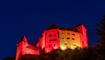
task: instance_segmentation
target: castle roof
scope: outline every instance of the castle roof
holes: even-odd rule
[[[81,26],[83,24],[79,24],[75,27]]]
[[[58,27],[54,24],[53,23],[50,27],[49,26],[47,30],[54,29],[66,30],[78,32],[78,30],[77,29],[69,28],[62,27]]]
[[[19,42],[25,41],[26,43],[27,41],[27,39],[25,35],[23,37]]]

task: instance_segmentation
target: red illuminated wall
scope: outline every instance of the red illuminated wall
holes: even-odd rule
[[[81,36],[82,48],[84,48],[88,47],[87,36],[87,32],[86,34],[87,29],[82,25],[80,25],[77,27],[76,28],[81,34]]]
[[[24,36],[20,43],[17,44],[17,49],[16,56],[16,60],[21,60],[21,56],[24,55],[28,54],[35,55],[40,55],[40,50],[37,48],[33,46],[28,44],[26,37]]]
[[[21,48],[22,47],[17,47],[16,56],[16,60],[20,60],[21,58],[22,53],[20,52],[22,51]]]
[[[51,29],[49,30],[45,30],[43,34],[42,35],[42,36],[37,44],[37,47],[41,47],[42,51],[44,49],[46,54],[47,53],[48,53],[54,50],[59,49],[59,35],[58,37],[59,33],[59,29]]]
[[[39,40],[39,41],[36,45],[36,47],[41,47],[42,51],[45,47],[45,31],[42,35],[42,36]]]
[[[45,31],[45,52],[47,53],[59,48],[59,35],[58,37],[59,33],[59,29],[53,29]]]

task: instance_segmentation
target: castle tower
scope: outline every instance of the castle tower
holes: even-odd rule
[[[28,45],[28,43],[26,37],[24,36],[21,41],[17,44],[17,49],[16,56],[16,60],[20,60],[22,55],[24,54],[22,53],[24,48]]]
[[[25,55],[40,55],[40,51],[39,48],[33,46],[29,44],[28,43],[26,37],[24,36],[21,41],[17,44],[17,49],[16,56],[16,60],[21,60],[21,57]]]
[[[84,25],[79,24],[76,28],[81,34],[81,36],[82,48],[87,48],[88,47],[87,36],[87,30],[84,26]]]
[[[45,31],[45,36],[46,34],[45,39],[45,51],[46,53],[51,52],[51,51],[59,48],[59,36],[58,32],[59,34],[59,29],[53,29]]]
[[[39,42],[40,47],[45,50],[45,53],[48,53],[54,50],[59,49],[59,29],[57,29],[56,25],[52,24],[54,25],[52,25],[46,30],[44,32]]]

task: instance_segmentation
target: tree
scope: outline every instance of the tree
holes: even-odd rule
[[[103,60],[105,60],[105,51],[104,53],[105,49],[105,13],[101,21],[99,21],[101,22],[97,24],[98,28],[95,30],[98,32],[96,32],[98,35],[99,36],[98,45],[96,46],[98,55],[98,59]]]
[[[97,24],[98,28],[95,30],[97,30],[96,34],[97,33],[99,37],[98,44],[99,45],[102,47],[105,47],[105,16],[104,14],[102,21],[101,19],[100,23]]]
[[[2,60],[15,60],[15,57],[6,57]]]

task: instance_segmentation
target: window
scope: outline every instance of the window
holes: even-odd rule
[[[76,44],[72,45],[75,46],[76,46]]]
[[[51,39],[53,40],[48,40],[51,41],[55,41],[57,39]]]
[[[50,38],[52,35],[49,35]]]
[[[70,39],[68,36],[67,39]]]
[[[72,40],[75,40],[73,37]]]
[[[71,34],[74,36],[75,36],[75,34]]]
[[[66,33],[69,35],[70,35],[70,33]]]
[[[53,35],[56,36],[56,34]]]
[[[63,31],[62,34],[64,34]]]
[[[57,39],[52,40],[55,41]]]
[[[64,39],[63,37],[62,39]]]
[[[49,46],[50,48],[50,45]]]
[[[64,43],[64,45],[67,45],[67,43]]]
[[[55,44],[54,42],[54,46],[55,48]]]

